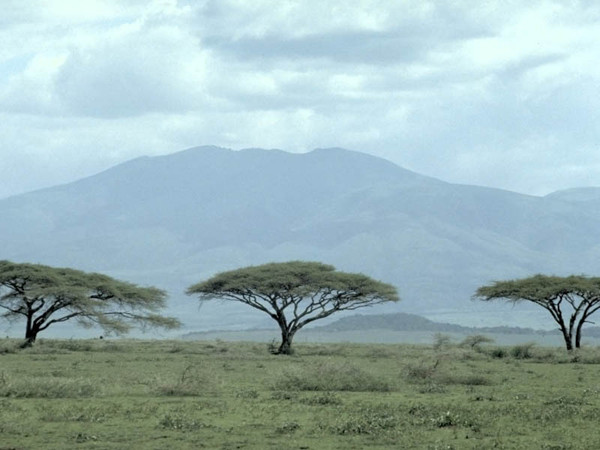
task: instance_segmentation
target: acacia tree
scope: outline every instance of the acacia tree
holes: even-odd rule
[[[329,316],[339,311],[353,310],[385,302],[399,300],[396,288],[391,285],[376,281],[364,275],[336,271],[333,266],[315,262],[292,261],[283,263],[271,263],[258,266],[252,266],[218,274],[207,280],[190,286],[187,291],[188,295],[199,294],[201,300],[220,299],[241,302],[266,313],[277,322],[281,331],[281,343],[278,349],[279,354],[290,354],[293,337],[302,328],[312,322]]]
[[[117,280],[105,275],[96,273],[87,273],[69,268],[56,268],[43,265],[0,261],[0,308],[6,311],[0,316],[8,320],[25,319],[25,346],[31,345],[40,333],[52,325],[70,320],[74,320],[86,327],[97,325],[106,331],[119,334],[126,333],[134,325],[169,328],[179,327],[178,319],[162,316],[157,313],[165,306],[166,292],[153,287],[140,287],[134,284]]]
[[[526,301],[536,304],[547,310],[558,325],[564,339],[567,350],[581,347],[582,330],[584,323],[589,322],[588,318],[600,308],[600,278],[577,276],[560,277],[554,276],[536,275],[531,277],[517,280],[499,281],[487,286],[480,287],[473,297],[486,301],[501,299],[514,303]]]

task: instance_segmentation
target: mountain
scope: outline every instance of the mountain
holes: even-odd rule
[[[165,288],[172,294],[171,312],[182,317],[188,329],[258,326],[269,318],[240,305],[215,302],[198,306],[198,301],[182,294],[187,286],[220,271],[263,262],[297,259],[324,261],[346,271],[359,271],[398,286],[403,300],[399,304],[378,307],[373,313],[410,312],[432,317],[444,314],[452,320],[470,325],[502,319],[496,311],[513,311],[505,305],[496,307],[469,300],[476,287],[489,281],[538,273],[600,273],[600,211],[593,196],[559,194],[536,197],[491,188],[451,184],[411,172],[383,159],[343,149],[319,149],[300,155],[277,150],[248,149],[237,151],[214,147],[200,147],[165,156],[139,158],[76,182],[0,200],[0,244],[3,259],[61,265],[102,272],[131,281]],[[530,315],[514,310],[508,322],[543,317],[540,311]]]
[[[575,188],[557,191],[549,194],[545,197],[555,200],[560,200],[568,202],[589,202],[596,203],[600,202],[600,187],[586,187],[582,188]]]
[[[380,314],[366,315],[358,314],[342,318],[326,325],[313,327],[314,330],[331,332],[350,331],[386,330],[399,331],[416,331],[421,332],[425,331],[445,333],[478,334],[490,333],[499,334],[525,334],[529,335],[538,334],[561,334],[558,329],[548,331],[544,330],[537,330],[529,328],[500,326],[494,327],[470,327],[454,324],[436,322],[415,314],[399,313],[391,313],[393,314],[378,315]],[[592,327],[594,336],[596,336],[598,327]]]

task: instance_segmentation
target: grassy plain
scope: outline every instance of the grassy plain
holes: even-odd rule
[[[485,345],[465,348],[437,339],[436,345],[348,344],[297,344],[295,356],[272,356],[264,343],[205,341],[42,340],[30,349],[17,350],[17,341],[0,342],[0,449],[361,449],[365,448],[436,449],[600,449],[600,350],[591,348],[569,355],[563,349],[523,345],[508,347]]]

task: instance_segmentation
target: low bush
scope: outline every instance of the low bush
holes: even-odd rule
[[[339,435],[356,434],[358,435],[365,434],[369,435],[374,434],[380,434],[383,432],[389,432],[395,430],[399,423],[398,412],[386,405],[379,405],[360,408],[348,416],[342,417],[331,427],[331,431]]]
[[[433,382],[425,384],[418,389],[418,392],[424,394],[442,394],[446,392],[447,390],[446,386],[443,385],[438,383]]]
[[[511,347],[510,352],[510,356],[516,359],[529,359],[533,357],[532,349],[536,344],[532,342],[529,343],[521,344]]]
[[[490,348],[486,353],[493,358],[501,359],[506,357],[508,356],[508,352],[505,348],[501,347],[493,347],[495,348]]]
[[[473,386],[485,386],[493,384],[491,379],[482,375],[476,374],[444,374],[438,377],[438,382],[442,384],[451,384]]]
[[[5,339],[7,340],[0,341],[0,354],[9,354],[16,353],[19,349],[19,342],[18,344],[15,340],[9,339]]]
[[[298,367],[289,367],[280,373],[273,384],[274,389],[289,391],[353,391],[357,392],[372,391],[384,392],[391,390],[388,382],[352,364],[345,362],[322,361],[316,364],[309,364]]]
[[[440,357],[431,362],[419,362],[419,364],[410,364],[405,366],[405,378],[409,383],[426,384],[426,386],[420,389],[419,392],[426,393],[443,392],[440,386],[453,384],[466,385],[490,385],[494,383],[487,377],[482,375],[471,373],[466,374],[456,373],[448,368],[442,367]]]
[[[158,426],[163,429],[180,431],[185,432],[195,431],[196,430],[207,427],[207,425],[193,418],[188,417],[180,413],[167,413],[162,416],[158,423]]]
[[[407,364],[405,367],[405,379],[409,382],[413,382],[418,383],[430,381],[432,380],[434,376],[438,371],[440,364],[440,359],[435,359],[435,361],[429,362],[420,361],[418,364]]]
[[[300,426],[297,422],[291,421],[292,422],[287,422],[283,423],[276,428],[275,431],[278,434],[291,434],[298,430]]]
[[[300,402],[304,404],[317,406],[334,405],[342,405],[342,399],[337,394],[330,392],[324,392],[315,396],[306,397],[301,399]]]
[[[469,348],[475,350],[481,350],[481,345],[488,343],[493,343],[494,339],[484,335],[470,335],[465,338],[459,345],[463,347]]]
[[[412,418],[412,422],[416,425],[420,425],[437,428],[456,427],[463,427],[470,428],[474,431],[480,430],[480,425],[477,420],[473,420],[473,413],[468,408],[449,405],[416,404],[409,407],[408,414]]]
[[[437,351],[440,351],[445,349],[449,347],[451,343],[452,339],[451,336],[441,333],[436,333],[434,336],[433,349]]]
[[[66,398],[89,397],[100,394],[100,388],[95,384],[88,380],[79,378],[49,377],[26,377],[12,378],[3,373],[0,376],[0,397],[27,398]]]
[[[213,392],[217,390],[214,376],[202,369],[189,364],[183,370],[179,376],[172,381],[166,382],[160,379],[153,382],[155,386],[155,390],[159,395],[170,396],[195,396],[207,392]]]

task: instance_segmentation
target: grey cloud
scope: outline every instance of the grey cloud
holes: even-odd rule
[[[416,38],[405,38],[369,32],[342,33],[303,37],[303,38],[282,39],[274,37],[247,39],[236,41],[220,38],[205,39],[207,45],[219,50],[233,53],[242,60],[248,60],[276,58],[289,59],[326,59],[338,62],[376,64],[395,64],[401,61],[410,61],[418,58],[423,49],[427,47],[427,43],[420,41]]]
[[[532,71],[546,65],[565,62],[568,58],[568,54],[555,52],[557,53],[549,53],[530,56],[509,62],[502,68],[495,73],[495,76],[508,80],[512,82]]]
[[[2,5],[2,14],[0,14],[0,26],[13,26],[26,23],[32,23],[40,19],[42,15],[40,10],[42,6],[40,0],[33,0],[29,2],[24,2],[20,0],[3,0]]]
[[[204,45],[243,61],[268,61],[274,59],[307,61],[312,59],[333,61],[337,63],[387,65],[410,62],[423,58],[428,52],[449,46],[459,41],[493,35],[495,31],[483,19],[477,6],[448,5],[440,2],[431,2],[422,14],[412,16],[396,5],[389,5],[379,11],[386,19],[385,27],[379,30],[365,29],[351,23],[344,29],[335,26],[338,13],[335,4],[319,3],[317,23],[312,32],[307,17],[294,17],[294,8],[273,15],[283,21],[260,19],[263,25],[258,33],[252,26],[248,11],[238,12],[225,2],[210,1],[196,11],[198,22],[204,25],[198,27],[197,32]],[[372,5],[364,5],[364,14],[371,12]],[[425,6],[428,2],[422,2],[414,8]],[[328,14],[332,17],[330,21],[324,20]],[[304,30],[300,34],[294,25]],[[278,3],[272,8],[277,11]],[[305,7],[311,8],[309,1]],[[263,14],[269,11],[259,10]]]
[[[223,36],[212,36],[204,39],[205,44],[220,51],[231,53],[242,60],[272,59],[271,58],[290,60],[323,59],[339,63],[356,64],[391,65],[415,61],[424,57],[428,52],[449,45],[445,38],[462,37],[462,32],[455,36],[443,36],[427,35],[421,30],[414,30],[408,29],[389,32],[357,31],[351,32],[337,32],[290,38],[271,36],[233,40]]]
[[[119,49],[115,49],[116,54],[105,53],[101,54],[83,55],[76,53],[72,54],[62,68],[56,82],[56,93],[68,112],[77,115],[100,117],[124,117],[160,111],[177,111],[186,110],[191,107],[185,88],[173,81],[177,69],[148,58],[147,55],[121,53]]]
[[[0,109],[20,114],[4,114],[5,157],[14,152],[25,155],[37,148],[40,155],[70,149],[63,165],[55,168],[54,182],[86,152],[115,151],[114,162],[139,155],[174,151],[206,143],[231,147],[277,147],[298,152],[316,147],[340,146],[384,156],[408,168],[455,182],[479,183],[532,192],[582,184],[600,173],[597,144],[600,137],[596,99],[600,97],[597,69],[592,68],[595,50],[585,46],[598,29],[582,6],[574,5],[572,14],[559,7],[561,34],[552,45],[538,47],[522,26],[516,31],[510,25],[535,14],[536,9],[517,2],[484,2],[487,7],[461,2],[432,2],[417,15],[402,15],[403,7],[390,1],[380,12],[391,19],[363,29],[351,20],[335,24],[311,12],[310,2],[292,3],[302,13],[300,19],[286,14],[283,2],[238,3],[218,2],[190,2],[169,17],[149,13],[144,1],[136,9],[117,14],[111,22],[77,23],[59,30],[56,17],[33,38],[30,27],[14,27],[14,40],[26,41],[21,54],[11,50],[5,58],[18,58],[5,68],[7,81],[0,91]],[[49,51],[53,54],[71,53],[57,73],[25,75],[21,59]],[[530,44],[499,55],[480,55],[487,42],[472,42],[481,37],[493,36],[491,49],[514,44],[517,31]],[[21,173],[32,187],[43,169]],[[542,21],[557,4],[551,2],[540,5]],[[547,72],[547,85],[533,85],[537,72]],[[69,172],[68,179],[74,178],[89,161]],[[580,72],[572,61],[582,61],[590,66]],[[577,179],[561,179],[568,168]],[[31,123],[52,124],[45,132]],[[25,156],[16,166],[28,167]],[[16,177],[4,178],[17,186]],[[24,21],[13,14],[9,20]],[[14,188],[6,185],[0,193]]]

